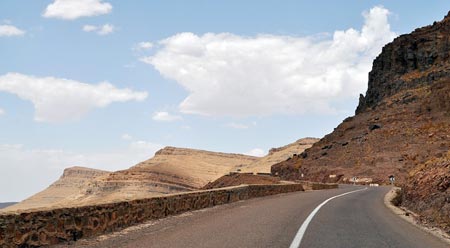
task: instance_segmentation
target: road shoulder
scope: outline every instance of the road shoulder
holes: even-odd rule
[[[396,191],[400,189],[399,187],[394,187],[388,191],[384,198],[384,204],[396,215],[415,226],[424,231],[435,236],[446,243],[450,245],[450,236],[442,230],[438,228],[434,227],[425,226],[417,220],[419,215],[407,209],[402,207],[398,207],[392,204],[392,199],[397,195]]]

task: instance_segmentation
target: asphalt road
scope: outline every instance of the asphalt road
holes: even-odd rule
[[[185,248],[196,247],[289,247],[305,220],[316,207],[329,198],[344,193],[363,188],[355,186],[342,186],[338,189],[329,190],[291,193],[254,199],[192,212],[152,222],[118,233],[93,239],[80,241],[68,247],[180,247]],[[390,188],[386,187],[371,187],[364,190],[345,195],[331,200],[324,205],[311,220],[302,238],[300,248],[327,247],[378,247],[432,248],[449,247],[444,242],[408,223],[391,212],[383,203],[383,198]]]

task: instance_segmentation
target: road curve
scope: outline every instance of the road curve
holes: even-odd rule
[[[342,186],[338,189],[291,193],[248,200],[203,210],[196,211],[147,223],[122,232],[93,239],[81,240],[71,245],[60,245],[56,247],[82,247],[86,248],[111,247],[179,247],[185,248],[196,247],[279,247],[286,248],[290,246],[300,227],[311,212],[320,204],[331,197],[348,192],[363,188],[356,186]],[[317,213],[311,220],[302,238],[300,247],[304,248],[325,247],[386,247],[448,248],[447,244],[401,219],[390,211],[383,203],[383,198],[390,188],[386,187],[372,187],[367,189],[342,196],[331,200],[321,207]]]

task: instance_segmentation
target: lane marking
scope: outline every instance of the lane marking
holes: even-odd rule
[[[344,196],[353,193],[365,190],[368,188],[366,186],[365,188],[348,192],[338,195],[329,198],[316,207],[305,220],[298,231],[291,244],[289,248],[299,248],[303,237],[306,230],[309,224],[315,215],[320,209],[323,206],[330,201],[336,198]]]

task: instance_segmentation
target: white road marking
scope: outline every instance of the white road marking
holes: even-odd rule
[[[353,193],[367,189],[367,187],[365,187],[365,188],[348,192],[338,195],[329,198],[316,207],[310,214],[302,224],[290,246],[290,248],[299,248],[303,237],[306,230],[309,224],[315,215],[320,209],[323,206],[330,201],[336,198],[344,196]]]

